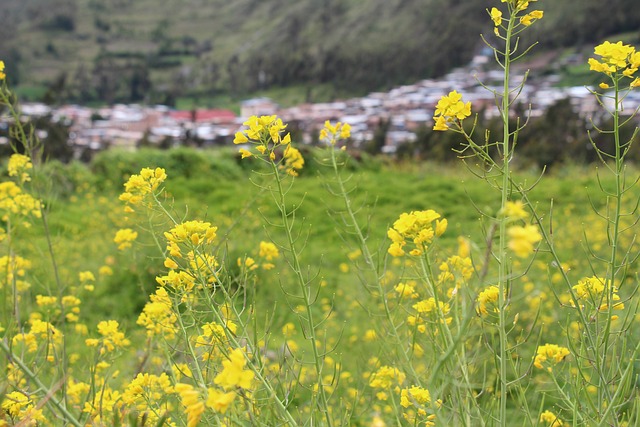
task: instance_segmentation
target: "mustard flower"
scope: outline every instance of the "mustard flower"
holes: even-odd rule
[[[303,168],[305,162],[299,150],[295,148],[290,145],[288,145],[284,153],[284,163],[281,167],[288,174],[292,176],[298,176],[298,171]]]
[[[289,133],[282,135],[287,126],[281,119],[274,115],[270,116],[252,116],[242,124],[249,128],[235,133],[234,144],[254,144],[261,155],[267,155],[272,162],[275,158],[274,148],[281,145],[285,146],[291,144],[291,138]],[[243,159],[255,155],[250,151],[241,147],[240,152]]]
[[[520,18],[520,23],[525,26],[529,26],[536,20],[540,20],[543,16],[543,11],[537,10],[535,10],[521,17]]]
[[[33,165],[30,158],[28,156],[21,154],[13,154],[10,158],[8,164],[8,170],[9,176],[14,176],[18,177],[20,182],[22,183],[32,180],[27,171],[32,169]]]
[[[127,204],[124,211],[133,212],[132,205],[139,205],[143,201],[145,197],[155,192],[166,179],[167,177],[165,170],[162,168],[150,169],[152,168],[143,168],[138,175],[132,175],[124,185],[126,191],[120,195],[119,199]]]
[[[157,402],[162,400],[167,394],[171,394],[175,392],[168,375],[164,372],[159,375],[150,374],[146,373],[139,373],[127,386],[122,396],[123,402],[128,405],[141,404],[145,406],[149,402]]]
[[[4,73],[5,67],[5,62],[0,60],[0,80],[5,80],[6,76],[6,74]]]
[[[444,96],[437,103],[434,115],[435,124],[433,130],[443,131],[449,129],[449,125],[454,123],[459,129],[461,121],[471,115],[471,102],[464,103],[462,100],[462,95],[455,90]]]
[[[491,308],[491,312],[497,312],[499,308],[497,308],[499,297],[499,287],[494,285],[488,287],[481,292],[479,294],[477,298],[477,305],[476,310],[479,314],[484,315],[489,314]]]
[[[561,419],[556,415],[550,411],[546,409],[540,416],[540,422],[544,422],[548,427],[561,427],[565,425]]]
[[[126,229],[121,229],[117,231],[113,241],[118,245],[118,250],[124,250],[131,247],[133,241],[135,241],[138,236],[137,232],[129,228],[124,228]]]
[[[432,242],[434,237],[442,235],[446,229],[447,224],[445,219],[441,219],[440,214],[432,210],[427,210],[423,211],[413,211],[409,213],[402,213],[398,219],[394,222],[393,227],[388,230],[387,235],[390,239],[393,242],[387,252],[393,256],[402,256],[405,252],[403,248],[410,242],[416,247],[412,251],[411,249],[410,254],[416,256],[421,254]]]
[[[419,294],[415,290],[415,282],[409,282],[405,283],[399,283],[394,289],[400,298],[408,298],[415,299],[419,297]]]
[[[101,339],[89,339],[85,340],[85,345],[92,347],[96,347],[100,346],[100,354],[104,354],[110,352],[129,346],[130,342],[125,336],[123,332],[119,331],[119,324],[116,320],[100,321],[97,326],[98,332],[102,337]]]
[[[209,388],[206,402],[206,406],[210,408],[219,413],[224,414],[233,402],[237,394],[234,392],[222,392],[213,388]]]
[[[267,261],[271,261],[280,256],[279,251],[276,245],[271,242],[261,241],[259,244],[259,256]]]
[[[226,390],[237,387],[247,389],[251,388],[255,374],[250,370],[245,370],[246,360],[243,350],[239,349],[234,349],[228,356],[228,360],[223,361],[223,369],[214,379],[214,383],[221,386]]]
[[[320,131],[319,140],[328,142],[331,145],[335,145],[339,139],[348,139],[351,135],[351,126],[347,123],[336,122],[335,125],[327,120],[324,125],[324,128]]]
[[[164,373],[157,375],[146,373],[139,373],[126,387],[122,395],[122,399],[123,403],[129,406],[134,406],[139,415],[139,421],[143,418],[153,426],[159,421],[159,413],[167,412],[169,408],[168,403],[163,402],[168,395],[175,392],[174,388],[168,375]],[[163,411],[158,411],[159,407],[163,407]],[[167,420],[169,425],[171,425],[170,420]]]
[[[528,217],[528,213],[526,212],[524,202],[517,200],[519,201],[507,201],[504,207],[500,212],[500,216],[511,220],[515,220],[524,219]]]
[[[41,422],[46,421],[41,409],[36,409],[31,398],[25,394],[19,391],[13,391],[5,395],[1,406],[3,411],[12,418],[18,421],[23,421],[30,420],[31,424],[20,422],[19,425],[37,425]]]
[[[177,317],[172,308],[173,304],[165,288],[160,287],[150,297],[150,301],[146,303],[141,314],[139,316],[136,323],[146,328],[148,337],[162,336],[166,339],[173,339],[177,331]]]
[[[533,253],[535,244],[542,240],[542,238],[537,227],[533,225],[527,225],[525,226],[512,226],[507,230],[510,240],[507,246],[519,257],[524,258]]]
[[[101,387],[101,393],[94,393],[92,397],[89,401],[85,401],[82,412],[89,414],[92,419],[97,422],[87,424],[102,424],[99,421],[108,414],[112,412],[119,411],[122,405],[122,395],[118,390],[114,390],[107,385]]]
[[[578,299],[587,301],[602,311],[607,310],[609,306],[607,302],[610,292],[610,282],[611,281],[593,276],[594,277],[584,278],[578,281],[578,284],[572,287]],[[613,309],[618,310],[624,309],[624,303],[620,302],[620,297],[617,289],[614,285],[612,295]]]
[[[6,285],[10,285],[16,281],[21,281],[20,279],[25,277],[26,273],[32,266],[31,261],[22,257],[17,255],[5,256],[0,257],[0,289]]]
[[[402,372],[396,368],[388,366],[381,366],[376,372],[372,374],[369,382],[369,386],[373,388],[387,389],[394,385],[398,385],[403,383],[406,377],[406,375]]]
[[[402,407],[407,408],[412,405],[417,406],[423,405],[427,404],[431,402],[431,398],[430,394],[428,390],[418,386],[413,386],[409,388],[402,389],[401,394],[401,399],[400,403]]]
[[[179,245],[185,245],[190,248],[202,244],[211,244],[216,238],[217,227],[211,225],[211,223],[195,220],[182,223],[175,226],[168,232],[163,233],[168,242],[167,249],[172,257],[180,258],[184,255]]]
[[[547,370],[553,369],[548,364],[555,365],[559,363],[564,360],[566,356],[571,355],[568,349],[564,347],[559,346],[555,344],[548,344],[548,343],[542,346],[538,346],[536,354],[534,361],[534,366],[540,369],[543,369],[545,363],[547,366]]]
[[[41,218],[41,202],[25,192],[12,181],[0,182],[0,211],[1,219],[5,221],[12,215],[23,216],[33,216],[37,218]]]
[[[606,41],[594,48],[594,53],[602,58],[598,60],[589,57],[588,63],[591,70],[609,75],[610,76],[616,72],[620,72],[627,77],[631,77],[637,70],[640,65],[640,57],[633,46],[625,45],[620,41],[613,43]]]
[[[502,12],[498,9],[494,7],[493,6],[490,12],[490,15],[493,22],[496,27],[502,24]]]
[[[175,384],[175,390],[179,395],[182,403],[185,407],[185,412],[187,416],[187,427],[193,427],[197,426],[205,409],[205,404],[200,398],[200,394],[192,385],[181,383]]]

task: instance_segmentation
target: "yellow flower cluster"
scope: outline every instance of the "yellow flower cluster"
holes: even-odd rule
[[[610,281],[594,276],[579,280],[577,285],[573,286],[572,288],[579,300],[586,301],[600,310],[607,310],[609,306],[606,300],[609,298],[610,286]],[[617,292],[617,289],[614,285],[612,295],[613,309],[618,310],[624,309],[624,303],[620,302],[620,297]]]
[[[125,208],[125,212],[133,212],[132,205],[138,205],[143,201],[145,197],[155,192],[166,179],[167,177],[165,170],[162,168],[150,169],[152,168],[143,168],[139,174],[132,175],[124,185],[126,191],[120,195],[119,199],[127,204]]]
[[[188,291],[192,289],[194,284],[194,278],[200,277],[211,283],[216,282],[215,273],[218,263],[214,256],[205,252],[202,245],[211,245],[216,237],[217,227],[211,225],[211,223],[198,220],[184,222],[175,226],[168,232],[164,233],[167,243],[166,248],[170,255],[165,260],[164,265],[171,270],[167,276],[157,277],[158,282],[163,286],[170,283],[176,288],[182,288]],[[179,259],[187,259],[187,265],[183,266],[185,270],[180,270]]]
[[[160,286],[150,297],[150,301],[146,303],[142,311],[137,320],[137,324],[145,327],[147,332],[147,337],[161,336],[165,339],[170,340],[174,338],[177,331],[177,317],[173,310],[172,302],[165,288]]]
[[[413,211],[409,213],[402,213],[398,219],[394,222],[393,227],[388,230],[387,234],[392,242],[387,252],[393,256],[403,256],[405,252],[404,248],[408,242],[412,242],[415,248],[410,251],[410,255],[417,256],[421,255],[432,242],[435,236],[440,237],[447,229],[447,219],[440,219],[441,215],[433,210],[426,210],[422,211]]]
[[[46,344],[46,360],[50,362],[54,362],[58,347],[63,343],[63,333],[50,323],[35,318],[30,320],[30,328],[29,332],[15,335],[12,340],[12,344],[15,346],[21,343],[25,346],[28,353],[33,353],[38,350],[39,344]]]
[[[176,392],[168,375],[164,373],[157,375],[146,373],[139,373],[126,387],[122,395],[122,402],[129,407],[134,407],[139,415],[137,420],[146,422],[152,425],[156,425],[160,419],[161,414],[169,412],[171,407],[167,401],[167,396]],[[171,419],[169,418],[164,421],[168,425],[172,425]]]
[[[305,162],[303,157],[299,150],[295,148],[290,145],[288,145],[284,152],[284,164],[280,166],[288,174],[292,176],[298,176],[298,171],[302,169]]]
[[[8,164],[8,170],[9,176],[14,176],[18,177],[19,181],[22,183],[32,180],[28,172],[28,171],[32,169],[33,165],[30,158],[28,156],[21,154],[13,154],[10,158]]]
[[[542,236],[541,236],[537,226],[533,225],[518,226],[518,225],[510,227],[507,231],[510,241],[509,239],[508,247],[519,257],[524,258],[530,255],[534,252],[534,245],[542,240]]]
[[[476,301],[477,303],[476,311],[482,315],[486,315],[490,313],[498,313],[499,290],[498,286],[493,285],[488,287],[479,293]]]
[[[401,389],[401,394],[400,405],[404,408],[415,408],[415,413],[412,411],[404,412],[403,416],[406,420],[415,425],[434,426],[435,414],[428,415],[424,405],[431,403],[431,396],[428,390],[418,386],[411,386],[413,387]]]
[[[262,155],[267,156],[272,162],[276,158],[274,149],[278,146],[283,145],[288,145],[292,142],[289,132],[284,137],[280,134],[286,129],[287,125],[283,123],[281,119],[274,115],[270,116],[252,116],[242,124],[248,127],[247,130],[236,132],[234,140],[234,144],[250,144],[255,145],[257,151]],[[239,149],[243,159],[254,155],[254,153],[245,149]]]
[[[255,374],[252,370],[245,369],[246,363],[246,357],[244,351],[237,348],[232,351],[228,356],[228,359],[223,361],[223,369],[214,379],[214,383],[220,386],[226,390],[234,389],[237,387],[246,389],[250,389],[252,386]]]
[[[398,369],[393,367],[387,366],[381,366],[377,371],[372,374],[369,384],[370,387],[375,388],[384,389],[388,389],[392,386],[399,385],[403,383],[406,377],[406,375]]]
[[[431,315],[436,318],[443,317],[445,322],[449,323],[452,321],[452,317],[444,317],[450,312],[450,305],[441,301],[436,302],[435,298],[432,297],[415,303],[412,307],[418,313],[415,316],[411,315],[407,317],[407,324],[413,327],[417,327],[418,332],[422,333],[426,333],[426,327],[424,324],[425,318]]]
[[[351,135],[351,126],[347,123],[336,122],[335,126],[329,120],[325,121],[324,128],[320,132],[319,137],[320,141],[326,142],[333,146],[337,143],[339,139],[348,139]]]
[[[510,6],[514,8],[518,11],[526,10],[529,6],[529,3],[537,1],[538,0],[501,0],[502,3],[506,3]]]
[[[262,269],[269,270],[276,266],[270,261],[272,261],[280,256],[279,251],[277,247],[274,243],[270,242],[261,241],[259,245],[259,256],[265,260],[262,264]]]
[[[224,326],[214,322],[205,323],[202,327],[202,333],[195,340],[195,348],[202,348],[206,351],[202,356],[203,360],[210,360],[218,347],[228,347],[229,343],[226,331],[228,330],[230,334],[237,334],[237,326],[232,320],[226,320]]]
[[[27,271],[32,267],[31,261],[16,255],[11,256],[4,256],[0,257],[0,290],[5,286],[11,286],[15,283],[16,287],[19,292],[23,291],[29,288],[30,284],[22,280],[25,276]]]
[[[601,56],[600,60],[589,58],[588,62],[590,70],[603,73],[611,77],[627,77],[633,79],[629,87],[636,87],[640,86],[640,78],[634,76],[640,66],[640,52],[636,51],[635,47],[624,44],[620,41],[613,43],[607,41],[595,47],[594,51],[595,55]],[[608,88],[608,85],[604,84],[601,88]]]
[[[1,219],[4,221],[8,221],[11,215],[25,216],[33,216],[37,218],[41,218],[41,205],[40,201],[34,198],[29,194],[24,192],[18,185],[11,181],[6,181],[1,183],[0,184],[0,214],[2,215]],[[26,222],[25,226],[29,226]]]
[[[133,230],[129,228],[124,228],[126,229],[121,229],[117,231],[113,241],[118,245],[118,250],[124,250],[131,247],[133,241],[135,241],[139,234]]]
[[[28,396],[20,391],[14,391],[4,395],[1,407],[4,413],[14,421],[16,425],[34,426],[46,421],[46,419],[43,414],[42,409],[38,409],[34,404],[33,400]],[[4,421],[0,419],[0,425],[9,425]]]
[[[564,347],[559,346],[555,344],[548,344],[548,343],[542,346],[538,346],[536,354],[534,361],[534,366],[540,369],[544,369],[545,364],[548,371],[551,371],[553,365],[557,364],[564,360],[570,353],[568,349]]]
[[[556,415],[552,412],[548,410],[545,410],[540,416],[540,422],[544,422],[548,427],[561,427],[565,425],[563,421]]]
[[[130,341],[125,337],[124,333],[119,330],[119,324],[117,320],[100,321],[97,326],[98,333],[103,337],[99,339],[86,339],[85,344],[90,347],[100,347],[100,354],[103,355],[121,349],[130,345]]]
[[[441,131],[447,131],[452,123],[458,128],[462,127],[460,122],[471,115],[471,102],[464,103],[462,100],[462,95],[455,90],[444,96],[438,101],[434,115],[435,124],[432,130]]]

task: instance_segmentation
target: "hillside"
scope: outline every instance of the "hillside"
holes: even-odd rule
[[[223,95],[237,97],[273,88],[293,86],[309,99],[382,89],[423,78],[436,76],[466,62],[480,46],[479,33],[492,33],[485,9],[492,4],[484,0],[233,0],[41,0],[3,0],[0,5],[0,55],[6,62],[13,85],[17,83],[23,96],[44,97],[51,102],[66,100],[85,102],[146,101],[172,104],[178,98],[187,96],[209,98]],[[612,33],[629,32],[637,34],[640,24],[640,11],[633,0],[583,0],[579,2],[540,0],[535,7],[545,10],[545,18],[537,26],[536,36],[543,49],[595,42]]]

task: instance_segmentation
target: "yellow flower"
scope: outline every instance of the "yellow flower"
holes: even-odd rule
[[[146,328],[148,337],[161,336],[168,340],[172,339],[177,331],[177,317],[172,308],[172,302],[165,288],[160,287],[150,297],[150,302],[146,303],[141,314],[139,316],[136,323]]]
[[[401,400],[400,404],[405,408],[407,408],[412,405],[418,406],[426,404],[431,402],[431,398],[430,394],[428,390],[418,386],[412,386],[412,387],[401,390]]]
[[[548,410],[545,410],[540,416],[540,422],[545,422],[548,427],[560,427],[565,426],[563,422],[559,417]]]
[[[244,159],[252,156],[253,154],[249,151],[245,149],[240,149],[239,152],[241,155],[241,159]]]
[[[6,78],[6,74],[4,73],[5,67],[5,62],[0,60],[0,80],[4,80]]]
[[[217,412],[224,414],[233,402],[236,396],[236,392],[221,392],[212,388],[208,388],[208,395],[206,403],[206,406],[212,409]]]
[[[302,169],[305,162],[299,150],[295,148],[290,145],[288,145],[284,153],[284,165],[282,166],[289,175],[296,176],[298,175],[298,170]]]
[[[487,315],[490,311],[489,310],[492,306],[493,308],[491,312],[497,312],[498,310],[499,290],[499,286],[490,286],[479,293],[477,300],[477,304],[476,311],[482,315]]]
[[[502,12],[496,8],[494,7],[493,7],[490,12],[491,19],[493,20],[495,26],[499,26],[502,22]]]
[[[351,135],[351,126],[346,123],[337,122],[335,125],[327,120],[324,125],[324,128],[321,130],[319,138],[321,141],[325,141],[332,145],[335,145],[339,139],[348,139]]]
[[[504,208],[501,212],[501,216],[507,218],[516,220],[519,219],[524,219],[528,217],[528,214],[525,209],[523,202],[518,200],[514,202],[512,201],[507,201]]]
[[[245,134],[241,132],[236,132],[235,137],[233,143],[236,144],[241,144],[249,142],[249,140]]]
[[[97,346],[101,344],[100,353],[102,354],[115,351],[115,350],[129,346],[130,342],[120,330],[119,332],[119,324],[116,320],[100,321],[97,326],[98,331],[102,338],[98,340],[90,339],[85,340],[86,345],[91,346]]]
[[[376,372],[372,374],[369,382],[369,386],[373,388],[387,389],[393,385],[398,385],[405,381],[406,375],[396,368],[388,366],[381,366]]]
[[[610,290],[610,281],[595,276],[588,278],[584,278],[579,280],[578,284],[572,287],[578,299],[588,301],[588,302],[602,311],[608,309],[607,299],[609,298]],[[612,296],[613,309],[618,310],[624,309],[624,303],[619,302],[621,297],[617,294],[617,289],[614,285]]]
[[[229,355],[227,360],[223,361],[223,369],[214,379],[214,383],[221,386],[226,390],[236,387],[239,387],[247,389],[251,388],[255,373],[250,370],[245,370],[246,361],[244,353],[241,349],[234,349]]]
[[[635,73],[640,65],[640,57],[633,46],[625,45],[620,41],[613,43],[606,41],[594,48],[594,53],[601,57],[601,61],[591,58],[588,61],[591,70],[604,73],[610,75],[620,70],[625,76],[630,77]]]
[[[539,232],[537,227],[533,225],[527,225],[525,226],[513,226],[509,228],[507,232],[510,238],[508,245],[511,250],[519,257],[523,258],[529,256],[534,250],[534,245],[543,239]]]
[[[471,114],[471,102],[464,103],[462,100],[462,95],[455,90],[444,96],[438,101],[434,114],[434,118],[435,124],[433,129],[443,131],[448,129],[448,124],[456,121],[456,120],[460,121],[470,116]]]
[[[197,426],[205,409],[205,404],[200,399],[200,393],[189,384],[179,383],[175,385],[175,390],[179,395],[182,403],[185,407],[185,412],[187,415],[187,427],[193,427]]]
[[[530,26],[533,22],[535,20],[541,19],[543,16],[543,11],[537,10],[535,10],[520,18],[520,23],[525,26]]]
[[[534,366],[540,369],[544,368],[543,364],[549,365],[550,364],[554,365],[564,360],[570,353],[568,349],[564,347],[559,346],[555,344],[550,344],[546,344],[538,347],[534,361]],[[551,366],[547,366],[547,370],[552,370]]]
[[[8,170],[9,176],[15,176],[19,177],[19,181],[22,183],[32,180],[27,171],[33,168],[33,165],[30,158],[22,154],[13,154],[10,158],[8,164]]]
[[[123,250],[128,248],[132,246],[131,242],[135,241],[138,235],[138,233],[133,230],[129,228],[121,229],[117,231],[113,241],[118,245],[118,250]]]
[[[259,256],[263,258],[268,261],[272,261],[274,259],[279,257],[279,252],[277,247],[274,243],[263,241],[261,241],[259,245]]]
[[[438,131],[447,131],[449,128],[447,124],[447,121],[444,116],[439,116],[435,118],[435,123],[433,129],[433,130]]]

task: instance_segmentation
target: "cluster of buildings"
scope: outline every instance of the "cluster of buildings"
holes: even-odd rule
[[[242,128],[242,123],[251,115],[277,115],[298,129],[304,143],[313,143],[326,120],[350,123],[353,143],[357,145],[371,141],[377,128],[384,122],[387,128],[383,152],[393,153],[401,144],[415,140],[419,128],[433,126],[433,113],[439,98],[455,89],[463,95],[463,101],[472,101],[472,111],[479,112],[490,118],[499,115],[496,93],[502,92],[502,72],[486,68],[491,56],[485,53],[476,57],[468,66],[453,70],[442,78],[423,80],[414,84],[397,87],[388,92],[371,93],[364,97],[326,103],[303,104],[283,109],[269,99],[261,98],[243,101],[239,116],[232,111],[219,109],[183,111],[174,110],[164,106],[116,105],[97,109],[75,105],[52,107],[41,104],[22,104],[21,113],[26,116],[51,116],[53,121],[62,121],[70,126],[70,144],[78,150],[100,150],[110,147],[124,147],[133,149],[143,144],[167,147],[187,143],[202,145],[231,145],[235,132]],[[588,87],[557,87],[558,75],[528,77],[526,85],[514,91],[530,116],[540,116],[550,106],[562,99],[569,98],[576,112],[586,117],[591,117],[603,109]],[[640,91],[628,94],[624,104],[632,110],[640,104]],[[522,73],[512,76],[511,87],[515,88],[526,76]]]

